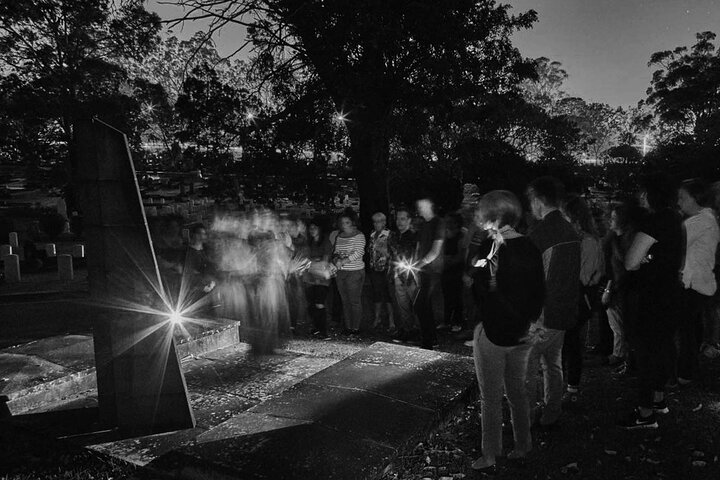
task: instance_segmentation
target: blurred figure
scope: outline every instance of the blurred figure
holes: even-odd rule
[[[682,182],[678,194],[678,206],[685,219],[683,223],[686,235],[685,260],[681,273],[684,288],[683,293],[683,311],[679,323],[679,345],[677,371],[679,384],[687,384],[693,380],[698,367],[698,353],[703,337],[703,314],[707,309],[717,289],[715,275],[713,271],[720,234],[717,221],[711,209],[707,208],[708,200],[708,187],[703,181],[695,179]]]
[[[482,456],[472,463],[472,469],[486,470],[495,465],[496,457],[502,454],[502,402],[505,393],[510,408],[515,449],[508,455],[508,459],[524,459],[532,448],[530,408],[525,384],[531,346],[524,341],[531,323],[537,320],[543,308],[544,286],[543,260],[539,251],[532,241],[514,230],[523,213],[520,203],[512,192],[495,190],[483,196],[478,205],[477,224],[488,231],[489,237],[481,245],[473,263],[473,285],[478,295],[481,323],[475,328],[473,353],[480,392],[482,433]]]
[[[443,268],[441,280],[442,284],[444,313],[444,321],[438,329],[448,328],[455,332],[460,332],[464,323],[463,298],[463,274],[466,251],[464,249],[464,237],[462,229],[462,217],[458,214],[450,214],[445,217],[446,232],[443,247]]]
[[[528,187],[527,194],[533,216],[538,220],[533,226],[528,235],[543,255],[545,276],[545,299],[543,311],[538,324],[545,330],[544,339],[532,346],[528,369],[528,381],[529,397],[532,409],[536,407],[538,370],[542,366],[543,376],[544,404],[540,410],[539,424],[543,428],[550,428],[557,423],[561,414],[561,406],[563,390],[562,350],[564,342],[565,331],[574,327],[577,322],[577,312],[579,301],[579,286],[581,255],[580,239],[571,224],[564,218],[559,209],[564,195],[564,186],[559,180],[548,176],[535,179]]]
[[[399,315],[397,322],[397,332],[393,339],[400,342],[405,342],[411,339],[419,329],[419,325],[413,311],[413,301],[417,288],[415,276],[410,270],[402,268],[403,264],[412,265],[417,241],[417,235],[411,228],[411,213],[407,207],[399,207],[396,211],[396,221],[397,231],[391,232],[388,241],[388,248],[390,256],[391,276],[394,287],[394,293]]]
[[[382,313],[383,307],[386,309],[388,317],[388,328],[393,334],[395,329],[395,324],[390,295],[390,289],[388,279],[388,272],[390,264],[390,254],[388,248],[388,239],[391,232],[386,228],[387,220],[385,215],[381,212],[377,212],[372,216],[373,226],[373,232],[370,234],[367,248],[368,268],[369,279],[372,287],[372,293],[375,310],[375,314],[373,328],[378,328],[382,322]]]
[[[619,426],[628,429],[658,428],[656,415],[668,412],[665,396],[665,386],[669,379],[676,355],[673,339],[682,295],[682,287],[678,273],[682,266],[683,236],[681,218],[674,209],[677,199],[677,191],[671,178],[662,174],[655,174],[642,179],[639,203],[649,211],[640,226],[631,246],[625,257],[625,269],[636,273],[636,280],[626,328],[636,358],[638,373],[638,406],[619,422]]]
[[[337,270],[336,275],[337,286],[343,306],[345,325],[344,334],[356,335],[360,333],[360,327],[362,320],[362,293],[365,277],[365,265],[363,259],[366,243],[364,234],[357,229],[357,217],[350,211],[345,210],[339,217],[340,230],[335,239],[333,251],[333,263]]]
[[[703,345],[701,347],[701,351],[704,356],[708,358],[715,358],[720,357],[720,289],[717,289],[705,313]],[[720,181],[711,185],[711,205],[717,221],[720,218]],[[715,267],[714,271],[716,279],[716,285],[720,280],[720,247],[716,251]]]
[[[598,286],[604,271],[604,260],[596,226],[589,207],[581,197],[574,195],[567,198],[562,209],[565,216],[581,239],[581,257],[579,283],[580,289],[580,295],[578,307],[577,321],[574,326],[566,330],[562,353],[567,381],[567,388],[563,400],[564,407],[574,407],[579,400],[579,391],[582,372],[583,355],[585,350],[587,329],[590,318],[598,302]]]
[[[438,310],[438,306],[442,305],[442,296],[441,277],[443,266],[443,257],[442,253],[445,234],[445,226],[443,220],[436,214],[434,202],[428,198],[424,198],[417,201],[417,211],[424,221],[421,229],[418,233],[415,258],[418,271],[418,290],[414,305],[415,312],[420,322],[422,341],[422,348],[431,349],[437,344],[436,325],[442,323]]]

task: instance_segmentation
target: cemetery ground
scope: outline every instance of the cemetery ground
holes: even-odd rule
[[[501,479],[586,479],[720,479],[720,428],[720,360],[703,360],[701,376],[695,384],[672,391],[669,396],[670,413],[660,418],[658,430],[627,432],[614,427],[615,420],[633,402],[635,378],[616,378],[609,367],[600,365],[599,357],[588,353],[580,408],[566,412],[557,430],[533,433],[535,448],[525,466],[510,465],[501,457],[495,477]],[[55,440],[37,430],[24,428],[3,421],[0,430],[0,480],[60,479],[141,479],[160,478],[160,474],[75,446],[70,442]],[[384,473],[382,479],[419,479],[486,478],[470,469],[470,461],[480,455],[480,406],[476,395],[432,435],[399,452]],[[361,348],[378,341],[390,341],[387,335],[379,332],[355,340],[333,332],[331,342]],[[440,350],[470,356],[471,350],[449,334],[441,337]],[[507,451],[511,448],[509,416],[506,410],[504,440]],[[70,333],[86,332],[87,325],[82,322],[66,324]],[[301,335],[306,342],[323,342]]]

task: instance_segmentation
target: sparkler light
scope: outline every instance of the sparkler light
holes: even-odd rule
[[[416,278],[417,274],[421,269],[417,267],[417,263],[405,258],[403,258],[394,263],[398,273],[405,276]]]
[[[168,318],[170,322],[174,325],[179,325],[182,321],[182,313],[176,310],[172,310]]]

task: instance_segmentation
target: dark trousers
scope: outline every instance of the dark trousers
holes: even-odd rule
[[[343,309],[342,300],[338,288],[336,279],[332,278],[329,288],[328,301],[329,308],[332,321],[341,325],[343,321]]]
[[[305,293],[308,306],[308,312],[313,324],[314,330],[325,336],[327,333],[327,316],[325,306],[328,295],[329,287],[324,285],[306,285]]]
[[[678,377],[689,380],[692,379],[698,368],[698,361],[699,349],[703,336],[703,312],[712,297],[703,295],[692,289],[687,289],[683,291],[682,303],[683,305],[682,316],[679,320],[678,331],[678,352],[677,373]]]
[[[563,364],[568,385],[576,387],[580,385],[583,363],[583,356],[585,348],[585,341],[589,320],[592,314],[592,305],[594,301],[594,289],[590,288],[582,288],[578,310],[577,322],[573,328],[566,330],[563,346],[562,355]]]
[[[441,273],[429,272],[419,272],[418,278],[419,286],[416,298],[414,304],[414,310],[419,320],[421,332],[423,348],[431,349],[435,345],[437,338],[433,310],[432,299],[436,291],[441,288]]]
[[[462,270],[451,270],[442,273],[441,283],[444,301],[444,317],[446,325],[461,325],[463,322],[463,293]]]
[[[639,406],[649,409],[653,407],[654,392],[663,392],[673,370],[676,354],[673,330],[667,327],[662,327],[655,330],[649,330],[635,336],[631,343],[634,347],[638,378]]]

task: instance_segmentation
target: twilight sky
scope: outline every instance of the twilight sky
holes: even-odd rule
[[[614,106],[630,106],[644,98],[652,73],[647,63],[652,53],[694,43],[695,33],[710,30],[720,35],[720,0],[498,0],[512,5],[517,13],[532,9],[538,11],[539,19],[533,29],[520,32],[512,38],[523,55],[533,58],[544,56],[561,62],[570,76],[565,85],[568,93],[593,101],[608,103]],[[221,32],[216,40],[219,50],[227,55],[243,40],[242,30],[235,29]],[[148,0],[149,8],[164,18],[172,18],[179,11],[168,6],[157,4],[158,0]],[[183,38],[198,30],[203,25],[185,25],[182,30],[176,28],[174,33]]]

